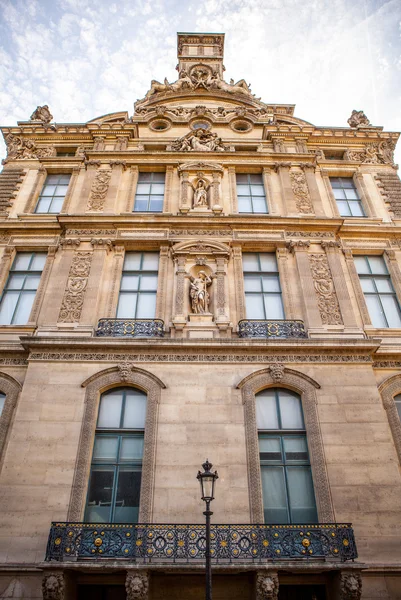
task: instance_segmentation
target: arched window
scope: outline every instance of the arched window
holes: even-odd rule
[[[118,388],[102,394],[99,407],[92,458],[90,478],[85,516],[85,521],[103,523],[130,523],[138,521],[142,466],[147,394],[135,388]]]
[[[299,395],[287,389],[277,388],[270,388],[259,392],[256,396],[256,417],[259,441],[259,450],[265,523],[277,524],[300,523],[318,523],[315,497],[312,478],[301,399]]]

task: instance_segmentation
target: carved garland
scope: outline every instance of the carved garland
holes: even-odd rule
[[[88,483],[93,442],[95,432],[98,409],[101,394],[114,387],[125,386],[135,386],[147,393],[147,408],[145,424],[145,430],[139,517],[139,522],[152,522],[153,493],[155,466],[155,459],[157,432],[157,414],[161,391],[165,386],[158,378],[144,370],[135,367],[130,363],[126,362],[119,366],[104,370],[91,377],[81,385],[86,388],[85,411],[81,429],[81,433],[68,514],[68,521],[78,521],[82,520]]]
[[[401,393],[401,374],[397,374],[385,380],[378,388],[382,398],[383,405],[386,411],[395,446],[400,463],[401,465],[401,421],[394,400],[394,396]]]
[[[334,514],[331,497],[323,444],[318,417],[316,391],[320,386],[310,378],[299,372],[285,367],[278,369],[276,364],[273,370],[271,367],[256,372],[242,380],[237,387],[241,388],[245,414],[245,428],[248,468],[248,480],[250,499],[250,514],[251,522],[256,523],[264,522],[260,466],[256,416],[255,395],[263,389],[276,386],[287,387],[295,391],[301,395],[315,492],[319,519],[320,522],[332,522]]]
[[[335,325],[343,323],[337,297],[334,288],[332,276],[326,254],[310,254],[309,258],[314,286],[317,296],[319,310],[323,325]]]
[[[295,198],[296,202],[296,206],[299,213],[310,214],[314,212],[313,206],[311,200],[306,180],[305,174],[300,171],[290,171],[291,184],[292,188]]]
[[[112,169],[98,169],[95,176],[92,186],[88,203],[88,210],[95,210],[99,211],[104,209],[104,201],[106,197],[112,173]]]
[[[85,293],[88,281],[93,253],[91,252],[77,252],[74,256],[72,261],[61,307],[58,320],[60,322],[79,322],[83,306]]]

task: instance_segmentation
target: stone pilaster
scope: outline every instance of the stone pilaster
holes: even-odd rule
[[[47,289],[57,250],[58,246],[50,246],[48,252],[48,253],[44,267],[42,273],[39,286],[37,290],[32,308],[29,319],[28,325],[36,325],[42,304],[46,289]]]
[[[362,204],[364,208],[365,213],[367,217],[375,217],[376,215],[374,204],[371,199],[365,183],[363,173],[357,170],[354,174],[354,183],[356,188],[362,201]]]
[[[279,174],[281,184],[283,199],[283,203],[286,214],[297,214],[296,200],[291,183],[290,172],[291,162],[281,162],[274,165]]]
[[[71,203],[72,198],[74,194],[77,184],[78,178],[80,173],[84,168],[83,164],[82,166],[77,166],[73,167],[70,180],[61,210],[59,214],[68,214]]]
[[[303,168],[312,203],[316,217],[326,217],[323,209],[322,201],[318,187],[315,174],[315,165],[309,163],[305,163],[301,165]]]
[[[240,246],[234,246],[233,251],[234,275],[234,281],[236,293],[235,295],[236,301],[237,320],[239,321],[246,318],[245,296],[244,292],[243,275],[242,250]]]
[[[364,295],[356,268],[351,249],[343,249],[343,251],[348,269],[352,283],[362,319],[364,325],[372,326],[372,324],[368,309],[366,303]]]
[[[171,213],[171,196],[172,192],[173,174],[174,170],[173,166],[169,165],[166,167],[165,182],[165,186],[164,201],[163,212],[167,213]]]
[[[226,283],[226,268],[227,262],[225,258],[217,257],[216,260],[216,323],[220,331],[226,330],[229,324],[229,318],[227,314],[227,306]]]
[[[399,265],[397,260],[396,251],[388,249],[385,252],[387,260],[386,259],[388,269],[390,274],[392,283],[396,293],[399,303],[401,303],[401,273]]]
[[[268,209],[269,214],[278,215],[279,211],[276,203],[274,199],[273,188],[271,179],[272,171],[271,167],[263,167],[262,173],[265,192]]]
[[[33,186],[29,195],[24,209],[24,213],[30,213],[34,212],[40,193],[43,187],[46,180],[47,174],[46,168],[41,165],[38,168]]]
[[[340,243],[336,241],[322,241],[322,246],[326,252],[329,265],[333,280],[334,286],[339,304],[343,322],[345,328],[357,328],[357,324],[345,278],[341,262]]]
[[[175,305],[173,321],[176,330],[182,330],[186,323],[186,316],[184,315],[185,297],[185,285],[186,273],[185,269],[186,261],[186,256],[179,256],[175,259],[176,263],[176,280],[175,301]]]
[[[1,291],[4,288],[15,253],[15,248],[7,245],[4,249],[3,254],[0,260],[0,287]]]
[[[133,212],[134,208],[135,197],[138,180],[139,174],[139,169],[137,165],[135,165],[130,167],[130,173],[129,182],[127,188],[127,192],[124,204],[125,208],[124,207],[125,212]]]
[[[322,322],[318,305],[312,273],[308,256],[310,242],[301,240],[299,241],[293,241],[289,243],[290,250],[295,254],[300,286],[302,291],[303,309],[305,322],[307,329],[316,328],[322,329]]]
[[[180,204],[179,209],[180,213],[185,214],[189,212],[191,205],[189,195],[190,184],[189,181],[189,175],[187,171],[182,171],[180,174],[181,183],[180,196]]]
[[[238,201],[236,187],[236,178],[235,167],[231,166],[228,169],[228,174],[230,194],[230,207],[232,213],[237,214],[238,212]]]
[[[288,265],[288,249],[284,247],[282,248],[278,248],[276,253],[281,286],[283,291],[283,301],[285,317],[287,319],[295,319],[294,312],[294,302]]]
[[[157,295],[155,316],[156,318],[166,320],[166,290],[168,270],[169,254],[169,247],[166,243],[160,247],[159,261],[158,278],[158,286]]]
[[[210,200],[213,213],[217,215],[222,213],[223,208],[220,204],[220,172],[213,172],[212,175],[213,179],[211,185],[211,195]]]
[[[325,187],[327,195],[329,199],[332,210],[333,216],[335,218],[339,218],[340,216],[337,204],[332,188],[330,181],[329,172],[327,169],[322,169],[321,174]]]
[[[123,266],[125,249],[123,245],[116,245],[114,248],[114,252],[111,271],[109,291],[109,295],[107,303],[105,318],[115,318],[116,316],[119,293],[119,285],[121,278]]]

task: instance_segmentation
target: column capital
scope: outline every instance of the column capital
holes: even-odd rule
[[[339,241],[333,240],[323,240],[321,243],[321,245],[325,250],[332,249],[340,248],[341,247],[341,243]]]
[[[310,246],[310,241],[306,240],[292,240],[294,241],[287,242],[287,248],[289,248],[290,252],[294,253],[295,251],[299,251],[308,252],[308,250]]]

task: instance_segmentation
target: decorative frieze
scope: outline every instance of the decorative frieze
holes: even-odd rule
[[[60,322],[79,322],[82,311],[87,284],[91,266],[92,256],[92,252],[77,252],[74,256],[72,261],[61,307],[58,320]]]
[[[38,147],[32,140],[19,137],[8,132],[4,137],[7,147],[7,156],[3,163],[7,163],[9,160],[30,159],[38,159],[42,158],[55,157],[57,154],[55,146],[53,145]]]
[[[212,230],[214,229],[170,229],[170,236],[199,236],[222,237],[231,236],[233,231],[224,229]]]
[[[290,171],[291,184],[292,188],[295,198],[296,206],[298,212],[304,214],[313,214],[314,211],[307,184],[304,172],[302,171]]]
[[[99,211],[104,209],[104,203],[108,190],[112,172],[112,169],[101,169],[99,168],[96,173],[92,186],[88,203],[88,210],[94,210]]]
[[[327,257],[325,254],[311,254],[309,257],[314,286],[318,301],[318,306],[323,325],[334,325],[343,324],[339,304],[335,291],[332,277]]]

